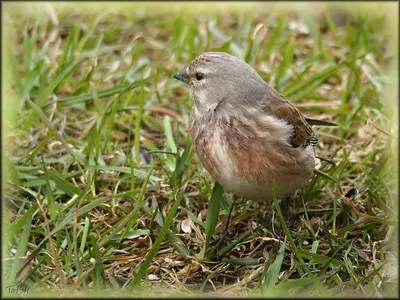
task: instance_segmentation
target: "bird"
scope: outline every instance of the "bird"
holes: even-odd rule
[[[236,198],[270,202],[272,198],[272,182],[275,182],[277,198],[286,197],[304,185],[311,178],[315,165],[315,146],[318,142],[312,126],[338,126],[334,123],[311,118],[303,114],[286,98],[262,79],[260,75],[248,64],[239,58],[223,52],[207,52],[195,58],[187,67],[176,73],[173,77],[189,86],[189,92],[194,104],[190,114],[188,128],[193,147],[202,164],[215,180],[233,195],[232,205],[225,223],[226,227]]]

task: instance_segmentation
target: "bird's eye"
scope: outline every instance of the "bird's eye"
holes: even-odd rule
[[[196,74],[196,79],[199,81],[203,79],[204,75],[204,74],[199,72],[197,73]]]

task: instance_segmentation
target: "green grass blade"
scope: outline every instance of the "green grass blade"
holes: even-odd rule
[[[97,92],[96,92],[98,99],[102,98],[116,95],[117,94],[122,94],[132,89],[136,88],[140,86],[144,83],[153,78],[148,76],[148,78],[137,81],[130,84],[122,84],[112,88]],[[56,101],[49,101],[42,105],[43,109],[44,108],[51,105],[55,103],[62,105],[73,105],[86,102],[95,100],[92,92],[88,94],[82,95],[62,98]]]
[[[111,165],[103,166],[98,165],[96,166],[88,165],[87,168],[91,170],[113,171],[124,173],[131,174],[131,169],[130,167],[116,166]],[[137,177],[141,179],[145,179],[146,178],[148,173],[145,172],[139,169],[134,169],[134,175]],[[150,179],[150,180],[154,182],[161,181],[162,179],[151,174]]]
[[[16,276],[18,273],[18,269],[21,265],[23,261],[23,257],[25,256],[27,249],[32,225],[31,220],[32,222],[32,214],[29,214],[29,215],[26,219],[27,222],[24,225],[24,229],[20,236],[18,240],[17,246],[17,250],[11,268],[11,273],[9,279],[11,284],[15,283],[17,279]]]
[[[282,84],[282,80],[288,69],[292,63],[296,46],[295,38],[291,35],[288,39],[287,43],[284,44],[284,55],[283,60],[279,65],[276,72],[274,79],[274,85],[276,89],[277,89],[281,88]]]
[[[80,247],[80,254],[83,254],[84,252],[85,246],[86,248],[86,243],[89,232],[90,224],[90,219],[87,217],[85,217],[85,223],[84,228],[82,234],[81,242]]]
[[[286,243],[286,236],[285,239],[280,248],[274,262],[268,267],[264,273],[264,276],[261,288],[262,294],[265,296],[263,297],[268,296],[274,287],[278,279],[280,272],[284,256],[285,249]]]
[[[135,148],[135,159],[137,164],[140,164],[140,130],[143,114],[143,110],[145,95],[144,88],[144,84],[142,81],[141,90],[140,88],[139,106],[138,110],[135,116],[135,121],[136,119],[135,126],[134,144]]]
[[[295,83],[285,89],[282,93],[286,97],[294,101],[301,99],[312,92],[336,72],[345,66],[344,62],[332,65],[327,67],[321,71],[304,80],[295,82]]]
[[[15,220],[7,231],[10,233],[15,235],[23,229],[27,222],[30,223],[28,222],[32,219],[32,215],[37,212],[38,208],[37,204],[34,204],[19,218]]]
[[[65,69],[61,70],[59,74],[48,86],[38,97],[36,101],[36,106],[41,107],[50,95],[62,81],[66,79],[66,77],[70,75],[78,66],[80,64],[76,63],[72,63],[71,61],[71,63],[67,65]],[[34,119],[35,115],[33,110],[30,115],[27,118],[26,122],[23,127],[23,129],[27,130],[31,125]]]
[[[177,147],[175,141],[173,137],[172,131],[171,118],[168,116],[167,115],[164,119],[164,126],[165,134],[167,138],[167,144],[169,151],[173,153],[177,153]]]
[[[207,217],[205,223],[205,228],[206,238],[205,243],[200,254],[201,257],[204,257],[207,250],[213,234],[214,233],[219,216],[220,206],[221,200],[223,196],[223,188],[219,183],[215,182],[208,208],[208,212]]]
[[[45,172],[46,181],[47,193],[48,210],[50,215],[50,219],[51,221],[55,221],[58,215],[55,201],[51,185],[50,184],[48,173],[48,169],[47,168],[44,160],[42,155],[42,159],[43,169]]]
[[[271,38],[268,41],[263,55],[263,59],[265,59],[265,60],[269,58],[272,52],[272,51],[276,45],[278,40],[283,34],[283,29],[285,25],[286,15],[286,13],[282,12],[278,20],[276,28],[274,28]]]

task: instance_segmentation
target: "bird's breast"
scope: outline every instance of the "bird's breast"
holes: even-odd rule
[[[311,148],[293,149],[278,138],[274,138],[266,129],[251,120],[232,118],[228,119],[214,118],[202,119],[192,114],[190,119],[189,128],[193,146],[202,163],[209,173],[227,190],[240,197],[256,200],[270,199],[272,181],[277,181],[277,196],[290,193],[302,185],[311,176],[314,165],[314,156]]]

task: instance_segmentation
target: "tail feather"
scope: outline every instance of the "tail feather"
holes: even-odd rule
[[[331,122],[320,120],[309,118],[310,117],[305,117],[306,121],[311,125],[322,126],[339,126],[338,124]]]

